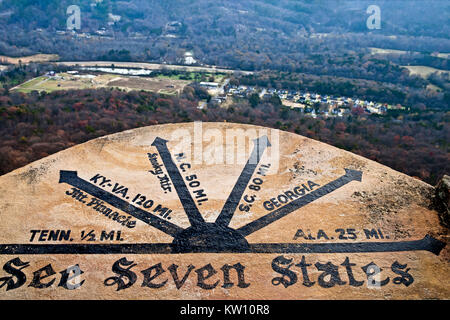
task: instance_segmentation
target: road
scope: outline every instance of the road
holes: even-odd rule
[[[20,87],[32,81],[36,80],[36,78],[33,78],[29,80],[14,87],[10,89],[11,91],[19,89]],[[42,84],[48,81],[49,79],[47,76],[46,78],[39,82],[37,84],[30,88],[28,89],[34,89],[32,88],[37,87]]]

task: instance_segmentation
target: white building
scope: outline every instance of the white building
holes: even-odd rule
[[[111,13],[108,14],[109,22],[108,20],[108,25],[113,25],[118,22],[120,22],[121,18],[121,16],[119,15],[115,15]]]
[[[184,57],[184,64],[189,65],[191,65],[197,63],[197,62],[193,56],[193,53],[191,52],[185,52]]]
[[[200,82],[200,86],[210,89],[217,89],[219,87],[219,83],[211,82]]]

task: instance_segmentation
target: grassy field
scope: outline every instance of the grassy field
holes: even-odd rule
[[[436,54],[437,57],[446,59],[450,59],[450,53],[440,53]]]
[[[43,76],[41,76],[28,81],[12,89],[20,92],[28,93],[34,90],[36,90],[40,91],[38,88],[40,87],[41,83],[45,81],[47,78]]]
[[[36,55],[20,57],[12,57],[4,56],[0,55],[0,63],[13,64],[19,64],[19,60],[21,63],[26,64],[32,62],[42,62],[55,61],[59,60],[59,55],[55,54],[36,54]]]
[[[405,54],[409,52],[414,53],[421,53],[417,51],[408,51],[389,49],[384,49],[380,48],[370,47],[371,54]],[[434,53],[430,55],[433,56],[445,59],[450,59],[450,53]]]
[[[441,91],[442,89],[437,86],[433,84],[428,84],[426,88],[429,90],[437,92]]]
[[[187,72],[185,73],[170,76],[162,75],[158,75],[157,78],[162,79],[182,80],[191,81],[208,81],[212,76],[213,80],[212,82],[216,82],[221,83],[227,75],[223,74],[219,74],[194,72]]]
[[[430,67],[424,66],[401,66],[405,68],[406,68],[410,71],[411,75],[418,75],[424,78],[428,77],[431,74],[435,72],[438,72],[439,74],[444,73],[450,74],[450,71],[442,70]]]
[[[111,88],[110,87],[123,89],[128,91],[133,90],[142,90],[174,95],[179,94],[190,81],[165,78],[152,78],[132,76],[127,76],[108,74],[82,75],[73,75],[66,73],[60,73],[53,77],[45,76],[38,77],[28,81],[12,89],[19,92],[28,93],[32,91],[39,91],[52,92],[57,90]]]
[[[121,76],[121,77],[110,81],[107,85],[111,87],[115,87],[127,90],[142,90],[155,92],[165,94],[171,95],[175,95],[180,94],[183,89],[191,81],[173,79],[167,78],[156,78],[134,77]]]
[[[407,53],[407,51],[397,50],[392,49],[388,49],[376,48],[373,47],[369,48],[372,54],[403,54]]]

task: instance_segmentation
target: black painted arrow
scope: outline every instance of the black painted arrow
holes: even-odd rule
[[[346,174],[335,180],[323,186],[300,198],[295,200],[284,206],[242,227],[237,230],[244,236],[247,236],[282,218],[292,212],[324,196],[347,184],[352,181],[362,181],[362,172],[357,170],[345,169]]]
[[[228,226],[233,216],[245,190],[254,172],[255,171],[266,148],[271,146],[267,136],[263,136],[254,140],[254,147],[252,152],[244,168],[226,202],[221,212],[216,220],[215,224],[224,226]]]
[[[157,136],[152,145],[156,147],[159,153],[166,168],[183,206],[190,222],[193,227],[205,224],[205,222],[194,201],[177,167],[173,161],[170,153],[167,147],[167,143],[168,141],[158,137]]]
[[[250,248],[244,251],[230,250],[229,253],[269,253],[289,254],[302,253],[306,254],[319,253],[327,254],[336,253],[362,253],[385,252],[426,251],[438,255],[447,244],[430,236],[426,235],[423,239],[410,241],[388,242],[334,243],[317,243],[313,244],[307,243],[272,243],[250,244]],[[178,254],[169,243],[144,243],[140,244],[0,244],[0,255],[55,254],[100,254],[104,255],[111,254]],[[196,251],[192,253],[202,253]]]
[[[100,188],[82,179],[78,176],[76,171],[60,171],[60,178],[59,183],[66,183],[84,191],[95,197],[104,201],[117,208],[146,223],[169,235],[174,236],[178,233],[184,230],[176,225],[160,218],[159,217],[139,208]]]
[[[0,245],[0,254],[5,255],[51,254],[100,254],[104,255],[111,254],[168,254],[172,253],[172,248],[170,243],[152,243],[150,244],[144,243],[142,244],[8,244]]]
[[[386,242],[371,242],[349,243],[297,243],[272,243],[250,244],[250,252],[253,253],[309,253],[358,253],[381,252],[423,251],[427,251],[439,256],[440,251],[447,245],[445,243],[430,236],[426,235],[423,239],[410,241]]]

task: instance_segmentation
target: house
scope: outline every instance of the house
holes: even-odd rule
[[[105,35],[106,33],[106,28],[103,27],[94,32],[97,33],[99,35]]]
[[[212,89],[217,89],[219,87],[219,83],[211,82],[200,82],[200,86],[205,88]]]
[[[178,32],[181,28],[183,26],[182,22],[178,21],[171,21],[166,24],[165,29],[168,32]]]
[[[115,15],[111,13],[109,13],[108,16],[109,22],[108,20],[108,25],[113,25],[117,23],[118,22],[120,22],[121,18],[121,16],[119,15]]]
[[[217,97],[212,99],[211,98],[211,102],[221,104],[222,102],[223,101],[219,98]]]
[[[189,65],[196,64],[197,62],[195,58],[193,57],[193,53],[189,51],[187,52],[185,52],[184,57],[184,64]]]

